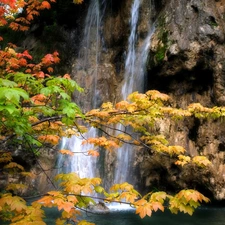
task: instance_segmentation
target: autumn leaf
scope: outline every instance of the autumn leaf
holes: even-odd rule
[[[24,167],[14,162],[11,162],[5,166],[4,165],[4,169],[18,169],[22,171],[24,171]]]
[[[95,156],[93,157],[98,157],[99,156],[99,152],[95,150],[89,150],[88,153],[88,155]]]
[[[83,221],[79,221],[77,225],[96,225],[93,223],[91,223],[85,220],[81,220]]]
[[[52,67],[48,67],[47,70],[50,74],[51,73],[54,71]]]
[[[44,143],[49,143],[53,145],[57,145],[58,144],[60,139],[62,139],[57,135],[42,135],[38,137],[38,140]]]
[[[67,196],[67,199],[68,201],[74,203],[72,204],[76,204],[78,201],[76,197],[72,195],[68,195],[70,196]]]
[[[64,154],[72,156],[75,154],[69,150],[63,149],[62,149],[58,151],[62,154]]]
[[[149,203],[145,200],[140,200],[136,202],[135,201],[136,213],[137,215],[138,213],[140,217],[143,218],[147,215],[148,216],[150,217],[152,214],[152,207],[150,203]]]
[[[211,164],[211,162],[206,158],[208,157],[202,156],[195,156],[195,158],[194,156],[192,160],[193,162],[194,163],[201,167],[205,167]]]
[[[33,104],[40,105],[45,105],[46,103],[46,101],[47,97],[43,94],[38,94],[34,96],[30,99],[35,103]]]
[[[71,79],[71,76],[68,74],[66,74],[62,77],[66,79]]]
[[[10,190],[13,191],[21,191],[26,189],[27,187],[27,185],[21,184],[17,183],[19,184],[13,183],[9,184],[8,184],[5,189],[8,191]]]
[[[189,156],[179,155],[178,154],[178,159],[175,163],[176,165],[180,165],[183,166],[191,161],[191,158]]]
[[[51,7],[51,6],[48,1],[44,1],[42,2],[40,7],[42,8],[40,9],[50,9]]]
[[[78,4],[82,4],[83,2],[83,0],[73,0],[73,3]]]

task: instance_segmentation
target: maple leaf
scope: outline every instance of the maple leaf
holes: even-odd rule
[[[78,201],[76,197],[72,195],[68,195],[70,196],[67,196],[67,199],[68,201],[74,203],[72,204],[76,204]]]
[[[51,73],[54,71],[52,67],[48,67],[47,70],[50,74]]]
[[[20,172],[21,175],[26,177],[35,178],[35,174],[31,172]]]
[[[62,77],[66,79],[71,79],[70,75],[68,74],[66,74]]]
[[[39,78],[45,78],[45,76],[44,72],[40,71],[36,73],[36,76]]]
[[[54,204],[53,203],[54,198],[51,196],[45,196],[43,197],[36,202],[39,203],[40,203],[45,206],[50,207]]]
[[[194,156],[192,160],[193,162],[194,163],[201,167],[205,167],[211,164],[211,162],[206,158],[208,157],[202,156],[195,156],[195,158]]]
[[[158,202],[162,204],[164,203],[164,202],[167,197],[167,196],[166,192],[162,192],[161,190],[161,192],[159,191],[160,192],[156,192],[152,194],[151,193],[150,202]]]
[[[58,204],[58,209],[61,210],[62,209],[69,213],[74,206],[75,205],[71,202],[64,202],[60,204]]]
[[[46,103],[46,101],[47,97],[43,94],[38,94],[34,96],[30,99],[35,103],[33,104],[40,105],[45,105]]]
[[[98,157],[99,156],[99,152],[95,150],[89,150],[88,153],[88,155],[95,156],[93,157]]]
[[[42,2],[40,7],[42,8],[40,9],[50,9],[51,7],[50,3],[48,1],[44,1]]]
[[[10,183],[12,184],[8,184],[5,189],[8,190],[16,191],[21,190],[23,190],[27,188],[27,185],[21,184]]]
[[[69,150],[63,149],[62,149],[58,151],[62,154],[64,154],[72,156],[75,154]]]
[[[49,143],[53,145],[57,145],[58,144],[60,139],[62,139],[57,135],[42,135],[38,137],[38,140],[44,143]]]
[[[47,194],[54,196],[54,197],[59,196],[61,196],[62,195],[60,191],[50,191],[46,193],[49,193]]]
[[[118,103],[115,105],[115,106],[116,109],[119,110],[117,109],[122,110],[126,110],[129,105],[130,105],[129,102],[125,101],[122,101]]]
[[[128,141],[132,140],[131,136],[123,133],[119,134],[118,133],[117,138],[118,138],[125,141]]]
[[[24,171],[24,167],[14,162],[10,162],[10,163],[3,167],[6,169],[14,169],[14,168],[18,169],[22,171]]]
[[[178,159],[175,163],[176,165],[180,165],[183,166],[192,160],[191,159],[189,156],[179,155],[178,154]]]
[[[22,201],[19,199],[15,199],[15,196],[11,205],[10,204],[11,210],[16,210],[17,212],[21,212],[22,210],[27,209],[26,203]]]
[[[137,202],[135,203],[136,209],[136,214],[139,214],[140,217],[143,218],[147,215],[150,217],[152,214],[152,208],[151,204],[144,200],[141,204],[137,204]]]
[[[12,154],[9,152],[4,152],[0,151],[1,156],[0,159],[0,163],[7,163],[11,161],[12,161],[13,157],[12,159]]]

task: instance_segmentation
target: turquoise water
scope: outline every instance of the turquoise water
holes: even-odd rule
[[[97,225],[225,225],[225,208],[217,207],[209,207],[205,208],[203,207],[196,210],[192,216],[186,214],[180,213],[177,215],[171,214],[169,211],[152,213],[154,214],[150,217],[146,217],[142,219],[132,210],[123,210],[125,211],[114,210],[107,214],[100,214],[84,213],[82,218]],[[46,216],[45,221],[47,225],[55,225],[55,220],[59,215],[58,211],[54,209],[46,209]],[[7,224],[0,221],[0,225],[7,225]]]
[[[181,213],[177,215],[172,214],[168,211],[161,213],[163,212],[154,213],[151,217],[147,217],[142,219],[131,210],[121,211],[113,211],[107,214],[102,214],[98,215],[89,213],[85,213],[84,218],[89,221],[97,224],[95,225],[225,225],[225,208],[218,208],[215,207],[211,208],[205,208],[197,209],[193,215],[191,216]],[[56,218],[56,214],[52,211],[48,211],[47,216],[46,223],[49,225],[53,225],[55,216]]]

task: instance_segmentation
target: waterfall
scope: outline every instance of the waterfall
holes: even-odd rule
[[[137,29],[138,25],[139,13],[141,2],[141,0],[134,0],[131,10],[131,17],[130,24],[131,30],[129,38],[128,51],[125,66],[125,70],[124,83],[122,87],[121,94],[124,100],[126,100],[127,96],[131,93],[135,91],[144,92],[144,84],[146,69],[146,63],[149,51],[149,46],[150,48],[152,34],[154,33],[154,27],[151,23],[148,34],[144,40],[140,45],[140,47],[136,47],[138,42]],[[128,144],[124,144],[122,148],[118,149],[117,158],[117,165],[115,171],[115,176],[114,183],[121,183],[126,181],[130,183],[134,184],[134,178],[133,180],[134,170],[134,165],[133,167],[134,159],[134,151],[133,146]],[[123,125],[118,125],[118,130],[128,131],[133,132],[130,130],[124,130]]]
[[[104,9],[105,0],[102,1],[98,0],[91,0],[88,10],[85,22],[83,37],[80,48],[79,55],[76,65],[74,74],[79,74],[79,72],[85,73],[84,76],[79,77],[78,79],[81,86],[86,88],[87,85],[85,83],[88,76],[91,80],[91,86],[89,92],[89,96],[86,96],[86,98],[78,93],[75,97],[77,104],[84,107],[88,110],[99,106],[97,101],[98,97],[97,83],[98,77],[98,68],[100,53],[101,52],[100,45],[101,40],[100,35],[100,26],[102,18],[101,6],[103,6],[103,13]],[[74,136],[70,138],[63,138],[61,145],[61,149],[68,149],[75,153],[74,154],[73,158],[67,159],[70,163],[65,165],[63,172],[75,172],[82,178],[86,177],[90,178],[95,177],[97,173],[96,166],[97,159],[92,156],[88,156],[88,151],[91,147],[87,145],[83,146],[82,141],[90,137],[96,137],[98,131],[94,128],[90,128],[89,131],[80,137]],[[63,156],[60,156],[58,161],[63,164],[67,160],[63,160]],[[85,104],[90,96],[91,98],[89,106],[85,105]]]
[[[89,156],[87,152],[90,148],[90,146],[86,145],[84,146],[82,145],[83,137],[78,137],[74,136],[70,138],[63,138],[61,149],[69,149],[74,153],[74,157],[68,156],[66,161],[65,159],[64,162],[69,162],[68,164],[64,165],[65,169],[64,168],[63,172],[68,173],[72,171],[72,172],[76,172],[81,178],[91,178],[96,176],[96,158]],[[94,137],[96,136],[96,129],[92,128],[84,135],[85,138]],[[61,158],[61,165],[63,164],[62,157]]]
[[[91,108],[99,107],[98,102],[98,70],[100,58],[102,42],[100,28],[104,10],[104,4],[108,1],[102,0],[102,2],[95,0],[91,0],[89,8],[87,13],[82,44],[80,48],[79,56],[76,63],[75,74],[78,74],[75,78],[81,86],[85,87],[88,91],[85,97],[81,98],[78,94],[76,97],[76,102],[81,105],[88,99],[90,104],[84,107],[88,110]],[[138,31],[140,11],[143,1],[144,0],[134,0],[131,7],[130,32],[125,63],[125,69],[123,85],[121,89],[121,98],[126,99],[129,94],[135,91],[144,92],[145,67],[149,50],[151,36],[154,31],[150,23],[149,31],[144,39],[139,37]],[[62,148],[69,149],[75,153],[65,171],[63,172],[76,172],[82,177],[94,177],[99,176],[100,172],[97,166],[97,160],[91,156],[87,156],[87,152],[88,148],[82,145],[82,141],[83,137],[80,138],[75,136],[71,138],[64,138],[62,142]],[[114,171],[114,176],[110,176],[107,181],[107,186],[113,183],[119,183],[127,181],[132,183],[134,151],[131,145],[125,144],[122,148],[118,149]],[[83,136],[85,138],[98,136],[96,129],[92,128]],[[87,78],[89,81],[89,87],[85,86]],[[125,128],[121,125],[116,128],[122,130]],[[62,163],[67,161],[60,159]],[[150,2],[152,0],[145,0]]]
[[[127,95],[130,91],[131,90],[133,90],[134,77],[135,69],[136,52],[135,45],[136,47],[137,34],[137,30],[138,20],[139,14],[140,0],[134,0],[134,2],[131,9],[131,18],[130,22],[131,32],[129,38],[128,52],[127,55],[125,65],[125,74],[124,83],[122,89],[122,95],[123,99],[126,99]]]

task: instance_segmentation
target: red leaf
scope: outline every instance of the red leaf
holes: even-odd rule
[[[51,7],[51,6],[48,1],[43,1],[41,5],[41,9],[50,9]]]

